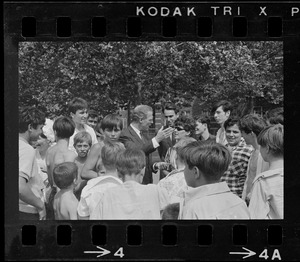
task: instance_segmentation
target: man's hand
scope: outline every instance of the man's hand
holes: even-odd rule
[[[155,169],[163,170],[167,170],[169,169],[171,164],[166,162],[156,162],[154,165]]]
[[[163,129],[164,127],[162,126],[159,130],[156,136],[155,137],[155,138],[158,143],[162,141],[164,139],[170,137],[174,130],[174,128],[170,127],[169,127],[165,129]]]

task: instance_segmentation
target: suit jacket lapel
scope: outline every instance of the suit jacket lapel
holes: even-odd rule
[[[128,130],[133,138],[135,139],[137,143],[144,144],[142,140],[130,125],[128,128]]]

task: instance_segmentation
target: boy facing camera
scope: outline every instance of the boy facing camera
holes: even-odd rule
[[[185,164],[184,176],[187,184],[190,188],[185,193],[183,202],[181,202],[180,207],[179,219],[249,219],[250,217],[247,207],[244,201],[231,192],[226,182],[219,182],[221,176],[227,169],[231,160],[231,155],[228,149],[221,144],[210,141],[198,142],[199,141],[188,144],[185,148],[184,153]]]

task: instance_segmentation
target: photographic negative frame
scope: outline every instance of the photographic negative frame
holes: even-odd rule
[[[300,2],[248,2],[244,3],[240,2],[137,2],[133,3],[117,2],[76,2],[41,3],[4,2],[4,94],[5,116],[5,169],[4,190],[5,212],[5,259],[10,260],[52,259],[79,260],[113,259],[126,260],[226,260],[237,259],[294,260],[300,257],[300,228],[297,204],[300,180],[297,174],[298,157],[297,152],[297,125],[299,117],[299,102],[300,42],[299,38],[300,10]],[[284,181],[284,220],[223,220],[219,221],[205,220],[174,221],[152,220],[56,221],[25,221],[18,218],[18,195],[17,162],[18,148],[17,139],[19,88],[19,49],[22,43],[42,42],[63,43],[69,42],[88,43],[97,42],[101,43],[174,42],[184,43],[201,41],[205,43],[214,42],[277,42],[283,45],[283,87],[285,124],[287,128],[285,138],[287,152],[284,161],[286,173]],[[205,23],[206,30],[202,30],[201,23]]]

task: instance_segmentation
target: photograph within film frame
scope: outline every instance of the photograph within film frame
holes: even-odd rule
[[[55,259],[65,259],[88,260],[100,259],[139,260],[143,259],[166,260],[231,260],[235,259],[274,260],[295,260],[300,258],[300,230],[298,200],[300,181],[296,167],[298,142],[297,125],[299,121],[300,53],[300,2],[288,3],[260,3],[256,2],[242,3],[161,2],[121,3],[63,3],[8,3],[4,4],[4,37],[5,129],[5,254],[6,260]],[[106,48],[129,50],[132,45],[140,52],[129,56],[125,53],[122,61],[134,62],[138,55],[160,52],[163,48],[170,50],[169,76],[166,80],[169,95],[180,91],[180,83],[193,86],[185,100],[191,99],[198,95],[196,79],[201,83],[207,81],[204,73],[193,79],[185,79],[186,83],[172,82],[172,75],[178,72],[177,58],[172,56],[172,50],[182,51],[182,56],[187,56],[186,61],[200,62],[190,53],[197,48],[209,50],[213,53],[214,48],[224,48],[224,52],[231,49],[229,55],[236,55],[240,51],[241,55],[251,43],[255,47],[266,46],[266,51],[270,51],[270,46],[275,46],[278,50],[274,49],[277,63],[282,67],[283,73],[277,76],[283,84],[283,93],[276,94],[277,88],[262,94],[276,100],[284,96],[285,125],[287,126],[285,140],[287,150],[285,159],[284,200],[284,220],[193,220],[107,221],[26,221],[18,219],[18,177],[12,174],[17,174],[18,148],[18,104],[29,99],[44,103],[45,108],[54,101],[45,100],[40,91],[55,87],[51,80],[42,81],[44,76],[33,76],[40,80],[40,90],[32,90],[33,79],[22,79],[23,70],[31,70],[28,58],[31,48],[37,47],[42,48],[41,57],[52,49],[54,58],[63,46],[71,52],[77,48],[83,52],[89,48],[98,54]],[[68,77],[75,81],[79,81],[70,69],[58,64],[61,70],[60,89],[67,101],[69,95],[79,95],[77,86],[65,86],[69,82],[63,77]],[[217,73],[226,70],[216,63],[212,55],[207,58],[206,63],[216,75],[216,85],[222,81]],[[158,92],[162,91],[154,86],[154,79],[145,79],[139,74],[138,79],[144,84],[152,87]],[[113,90],[106,93],[106,103],[117,98],[121,101],[122,97]],[[204,96],[213,94],[211,86],[206,83]],[[253,85],[253,93],[257,82],[249,78],[249,86]],[[96,79],[101,87],[106,86],[100,79]],[[196,66],[188,65],[191,69],[198,73]],[[144,97],[154,99],[153,94],[149,93]],[[233,95],[244,91],[235,89]],[[153,129],[159,127],[162,123],[156,123]],[[21,88],[26,96],[20,97]],[[129,90],[129,95],[137,95]],[[160,74],[159,82],[164,77]],[[191,110],[198,110],[195,105]],[[270,75],[273,69],[270,65]],[[148,92],[142,89],[143,94]]]

